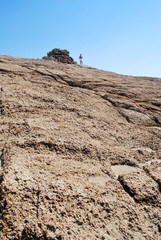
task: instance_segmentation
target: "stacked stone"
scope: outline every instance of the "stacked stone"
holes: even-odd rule
[[[69,56],[69,51],[65,50],[67,49],[63,50],[59,49],[56,48],[47,53],[47,56],[46,56],[41,59],[49,60],[53,60],[59,62],[71,64],[76,64],[76,63],[73,58]]]

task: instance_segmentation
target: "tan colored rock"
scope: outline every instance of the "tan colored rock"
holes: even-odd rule
[[[159,189],[160,153],[160,124],[161,80],[158,78],[136,77],[126,76],[74,64],[64,64],[49,60],[23,59],[4,56],[0,56],[0,86],[3,90],[0,96],[0,159],[1,163],[0,176],[0,239],[4,240],[37,239],[47,239],[82,240],[86,239],[129,240],[160,240],[160,213],[161,201]],[[158,164],[149,164],[158,158]]]
[[[141,171],[140,170],[127,174],[121,175],[119,176],[119,180],[123,186],[126,191],[137,201],[142,202],[142,201],[149,202],[157,202],[157,199],[160,194],[158,184],[151,178],[144,173],[144,171]]]
[[[148,174],[148,175],[154,179],[159,185],[159,186],[161,190],[161,162],[158,158],[158,160],[156,160],[152,162],[148,165],[146,165],[145,164],[144,169]]]

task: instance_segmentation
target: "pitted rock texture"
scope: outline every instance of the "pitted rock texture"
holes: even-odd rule
[[[143,172],[144,171],[138,171],[128,174],[119,176],[119,180],[122,184],[125,190],[137,201],[142,202],[142,201],[149,202],[149,201],[156,202],[159,200],[157,199],[160,195],[159,191],[159,187],[157,183]],[[140,180],[141,178],[141,182]]]
[[[151,177],[159,184],[160,190],[161,188],[161,161],[157,160],[154,160],[156,161],[150,163],[150,165],[146,164],[144,167],[144,169],[150,177]]]
[[[23,59],[6,56],[0,56],[0,159],[1,163],[0,176],[0,239],[5,240],[55,239],[74,240],[95,239],[118,240],[160,240],[161,228],[161,196],[160,192],[161,132],[161,79],[155,78],[125,76],[88,67],[43,60]]]

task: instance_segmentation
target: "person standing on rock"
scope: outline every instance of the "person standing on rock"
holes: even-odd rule
[[[79,57],[80,63],[80,65],[83,65],[83,59],[82,61],[83,57],[81,53]]]

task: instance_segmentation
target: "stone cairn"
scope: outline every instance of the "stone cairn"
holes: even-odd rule
[[[59,49],[56,48],[47,53],[47,56],[45,56],[41,59],[48,60],[53,60],[58,62],[72,64],[76,64],[76,63],[73,58],[69,56],[69,51],[65,50],[67,49],[63,50]]]

